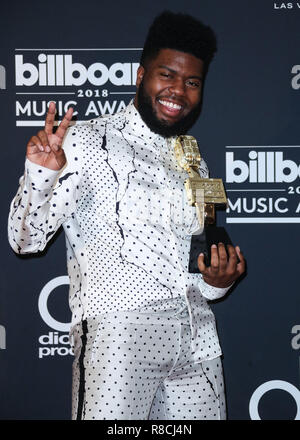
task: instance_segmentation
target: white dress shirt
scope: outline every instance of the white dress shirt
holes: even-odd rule
[[[68,161],[61,171],[50,170],[26,160],[24,174],[21,178],[18,192],[11,204],[8,227],[10,244],[17,253],[31,253],[43,250],[49,240],[62,224],[65,232],[67,248],[68,271],[70,279],[70,292],[69,301],[72,314],[72,327],[82,320],[113,311],[132,310],[166,300],[184,297],[188,308],[192,333],[192,344],[196,362],[214,358],[221,354],[213,313],[207,301],[222,297],[228,290],[213,287],[204,282],[201,275],[188,273],[191,234],[199,228],[195,208],[188,205],[184,185],[187,173],[177,165],[173,148],[174,138],[166,139],[150,131],[131,102],[124,111],[70,127],[62,144]],[[200,170],[201,177],[208,177],[207,165],[202,160]]]

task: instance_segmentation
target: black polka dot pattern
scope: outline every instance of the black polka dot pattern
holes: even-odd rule
[[[163,300],[175,300],[180,297],[186,298],[191,328],[191,344],[194,360],[212,359],[221,355],[214,317],[207,300],[214,300],[224,295],[228,289],[218,289],[206,284],[200,275],[187,273],[191,235],[198,227],[195,209],[188,205],[183,184],[187,174],[177,165],[173,150],[173,139],[166,139],[151,132],[141,119],[132,101],[125,110],[115,115],[96,119],[69,129],[63,144],[68,162],[62,171],[56,172],[37,165],[26,160],[24,176],[20,180],[19,190],[11,205],[9,220],[9,241],[14,250],[19,253],[37,252],[43,249],[61,224],[66,234],[68,270],[70,281],[70,305],[72,312],[72,328],[82,320],[93,318],[103,313],[135,310]],[[207,165],[201,161],[200,173],[203,177],[208,176]]]
[[[225,420],[226,414],[221,358],[217,358],[199,363],[195,363],[191,352],[189,319],[184,298],[173,301],[166,301],[170,310],[158,311],[159,303],[153,308],[145,308],[130,312],[121,312],[111,313],[87,320],[87,328],[84,360],[80,359],[82,348],[82,330],[79,324],[74,331],[74,336],[76,348],[73,369],[73,402],[72,417],[87,420],[179,420],[183,419],[196,420]]]

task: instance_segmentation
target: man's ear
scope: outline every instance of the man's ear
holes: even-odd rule
[[[136,87],[140,87],[139,86],[142,81],[145,71],[144,67],[140,65],[137,70]]]

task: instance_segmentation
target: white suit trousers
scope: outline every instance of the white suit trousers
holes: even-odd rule
[[[179,305],[168,310],[154,312],[145,310],[110,313],[86,320],[73,331],[75,360],[73,364],[72,419],[99,420],[221,420],[226,419],[226,410],[221,357],[195,364],[191,350],[191,334],[187,309],[183,299]]]

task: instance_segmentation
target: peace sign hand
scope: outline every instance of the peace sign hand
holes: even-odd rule
[[[49,109],[46,117],[44,130],[40,130],[35,136],[32,136],[27,145],[27,150],[26,157],[32,162],[44,167],[57,171],[61,169],[65,165],[66,161],[64,150],[61,148],[63,139],[70,122],[72,119],[73,109],[69,108],[54,135],[53,130],[56,109],[55,102],[50,102]]]

